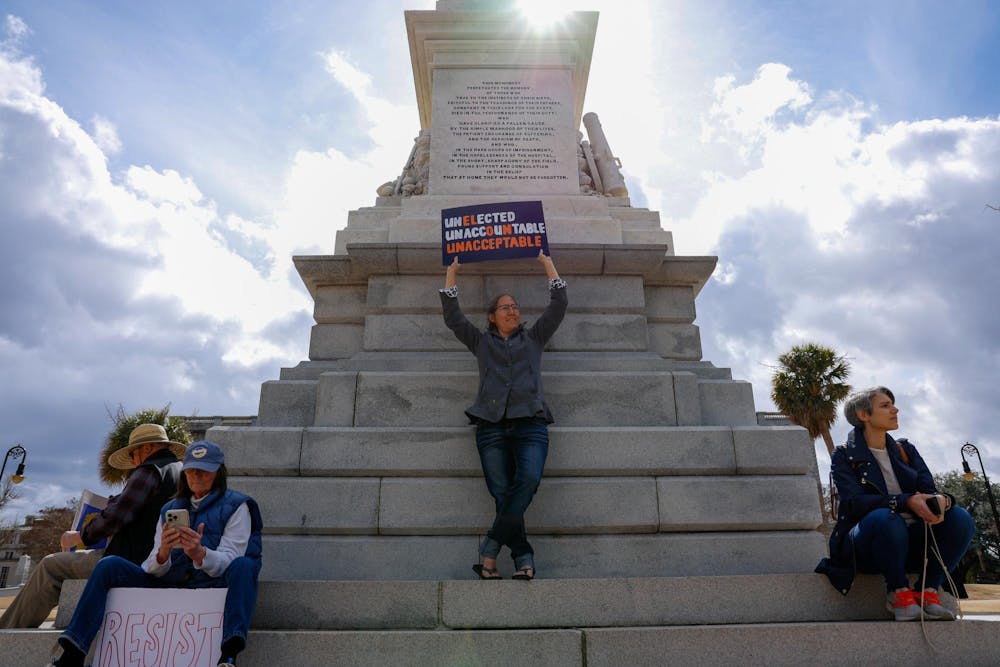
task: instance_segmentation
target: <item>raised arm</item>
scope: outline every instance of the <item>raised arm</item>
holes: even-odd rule
[[[565,315],[568,305],[568,297],[566,291],[566,282],[560,278],[551,258],[540,251],[537,260],[544,267],[549,284],[550,296],[550,302],[543,313],[531,328],[531,334],[543,344],[547,342],[559,327]]]
[[[546,273],[548,279],[553,280],[559,279],[559,275],[550,256],[545,255],[541,249],[536,259],[543,267]]]
[[[439,291],[441,299],[445,324],[466,347],[475,354],[482,333],[467,319],[458,304],[456,278],[460,265],[456,255],[452,264],[447,268],[444,288]]]
[[[447,267],[444,289],[448,290],[456,286],[456,278],[460,265],[457,254],[453,259],[452,264]]]

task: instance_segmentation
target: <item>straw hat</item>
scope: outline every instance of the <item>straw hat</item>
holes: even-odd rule
[[[187,449],[184,444],[170,441],[163,426],[158,424],[146,423],[138,426],[130,433],[128,445],[112,453],[108,458],[108,463],[111,467],[122,470],[129,470],[136,467],[131,460],[130,455],[133,450],[146,444],[166,444],[178,460],[182,460]]]

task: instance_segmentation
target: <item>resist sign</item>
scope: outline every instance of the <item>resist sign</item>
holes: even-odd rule
[[[455,256],[463,263],[537,256],[540,250],[550,254],[541,200],[476,205],[442,210],[442,261],[444,266],[450,265]]]
[[[108,594],[105,614],[100,632],[96,641],[94,667],[215,667],[220,656],[223,614],[227,589],[113,588]]]

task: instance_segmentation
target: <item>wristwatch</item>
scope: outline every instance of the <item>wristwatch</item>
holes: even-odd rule
[[[894,512],[898,512],[898,497],[894,495],[890,497],[888,503],[889,509]]]

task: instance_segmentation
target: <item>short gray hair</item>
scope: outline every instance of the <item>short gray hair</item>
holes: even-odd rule
[[[857,417],[857,412],[860,411],[870,415],[872,411],[872,399],[880,393],[887,395],[894,404],[895,400],[894,395],[891,390],[883,386],[875,386],[854,393],[849,396],[844,404],[843,411],[845,417],[850,424],[855,427],[860,427],[864,423]]]

